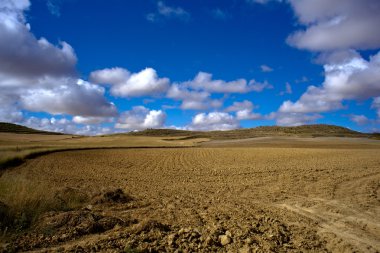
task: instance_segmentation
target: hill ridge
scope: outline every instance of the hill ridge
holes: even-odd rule
[[[17,124],[4,122],[0,122],[0,132],[7,133],[29,134],[37,134],[56,135],[61,135],[65,133],[54,132],[44,131],[31,128],[21,125]]]
[[[289,136],[312,137],[368,137],[369,135],[340,126],[324,124],[308,124],[310,125],[292,126],[287,127],[283,126],[261,126],[253,128],[245,128],[223,131],[220,130],[216,131],[194,131],[188,130],[166,129],[148,129],[140,131],[127,133],[128,135],[147,136],[176,136],[199,137],[204,137],[222,139],[235,138],[248,138],[268,136]]]
[[[169,129],[165,128],[161,129],[147,129],[139,131],[113,134],[114,135],[148,136],[163,137],[205,138],[218,139],[232,139],[277,136],[288,136],[311,137],[375,137],[375,134],[367,134],[352,130],[348,128],[336,125],[322,124],[307,124],[309,125],[293,126],[260,126],[253,128],[244,128],[222,131],[223,130],[203,131],[198,131],[174,129]],[[12,123],[0,122],[0,132],[26,134],[38,134],[59,135],[65,133],[43,131]]]

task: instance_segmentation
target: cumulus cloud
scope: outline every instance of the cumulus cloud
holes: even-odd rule
[[[0,4],[0,32],[1,36],[0,45],[0,73],[4,76],[14,76],[32,78],[39,77],[43,75],[56,76],[64,76],[70,74],[72,75],[76,73],[75,66],[77,59],[73,49],[69,44],[63,41],[57,46],[53,45],[44,38],[37,39],[30,31],[30,27],[25,21],[23,11],[29,7],[28,1],[12,1],[6,0]]]
[[[55,114],[68,114],[84,116],[113,116],[117,113],[115,106],[104,98],[104,89],[99,86],[83,82],[77,78],[76,64],[77,60],[74,50],[68,43],[62,41],[57,45],[52,44],[44,38],[37,39],[30,31],[30,25],[26,23],[24,13],[30,6],[30,2],[25,0],[2,0],[0,4],[0,87],[2,91],[0,95],[0,106],[2,106],[2,114],[9,113],[7,121],[16,122],[20,120],[22,110],[40,111]]]
[[[273,86],[269,83],[266,81],[262,82],[257,82],[254,80],[250,80],[248,87],[249,87],[248,90],[250,91],[261,92],[266,89],[273,89]]]
[[[364,115],[358,115],[352,114],[350,115],[349,116],[350,120],[354,122],[359,125],[364,125],[370,123],[370,119],[369,119]]]
[[[231,115],[227,113],[223,112],[211,112],[209,113],[202,113],[198,114],[193,117],[191,125],[188,126],[188,129],[193,130],[207,131],[214,130],[230,130],[240,128],[238,120],[236,119]]]
[[[248,83],[246,79],[239,79],[231,81],[219,80],[214,80],[211,73],[199,72],[193,80],[173,84],[167,92],[167,97],[176,100],[182,101],[181,107],[182,109],[203,110],[210,108],[218,108],[222,106],[224,98],[214,99],[211,95],[215,93],[224,93],[225,95],[229,93],[237,93],[260,92],[264,90],[273,88],[273,86],[267,82],[261,83],[251,79]]]
[[[371,107],[372,108],[377,110],[377,115],[380,121],[380,97],[375,97],[373,100]]]
[[[189,90],[186,86],[179,84],[173,84],[170,88],[167,93],[167,97],[176,100],[182,101],[181,105],[181,109],[188,110],[202,110],[210,108],[210,107],[215,108],[221,107],[223,103],[221,100],[215,99],[210,98],[211,94],[207,92],[203,91],[199,91]]]
[[[301,0],[289,0],[299,22],[305,28],[290,35],[287,40],[289,44],[301,49],[319,52],[316,62],[324,65],[325,79],[321,86],[309,86],[304,94],[296,101],[284,101],[277,113],[272,114],[279,124],[290,125],[299,124],[303,122],[312,122],[321,117],[320,113],[328,112],[345,108],[344,101],[349,100],[364,100],[380,96],[380,52],[372,56],[366,61],[355,49],[375,49],[380,47],[380,35],[377,31],[380,24],[380,2],[376,0],[365,0],[361,1],[351,0],[338,0],[334,1],[326,0],[315,1]],[[358,124],[366,124],[372,121],[363,115],[349,115],[350,119]],[[372,108],[378,110],[374,101]]]
[[[172,18],[178,19],[184,21],[186,21],[190,19],[190,15],[187,11],[180,7],[173,7],[166,5],[163,1],[159,1],[158,3],[157,1],[157,11],[154,13],[148,13],[146,17],[148,21],[152,22],[156,22],[163,18],[169,19]]]
[[[248,101],[249,100],[245,100],[241,102],[236,101],[230,106],[226,108],[226,111],[229,112],[236,112],[236,119],[239,120],[253,120],[262,119],[262,115],[258,113],[254,113],[253,110],[255,107],[252,102]]]
[[[22,124],[35,129],[53,132],[82,135],[90,135],[109,134],[114,132],[114,129],[97,125],[81,125],[79,126],[72,121],[66,118],[53,118],[55,117],[47,118],[38,118],[33,116],[24,120]]]
[[[234,112],[242,110],[251,110],[255,107],[251,101],[245,100],[241,102],[237,101],[233,102],[233,104],[225,109],[227,110],[225,111],[230,112]]]
[[[375,49],[380,47],[380,33],[377,31],[380,23],[380,1],[376,0],[363,0],[359,1],[355,0],[321,0],[317,1],[303,0],[289,0],[290,3],[300,23],[306,27],[305,30],[296,31],[287,39],[288,43],[298,48],[306,49],[314,51],[320,51],[355,48],[356,49]]]
[[[357,55],[353,58],[344,60],[343,62],[332,64],[327,64],[324,66],[325,72],[325,80],[321,87],[309,86],[306,92],[296,102],[286,101],[280,107],[279,111],[283,113],[317,113],[335,110],[343,108],[342,101],[345,100],[362,100],[377,96],[380,96],[380,53],[378,53],[371,57],[369,61],[366,60]]]
[[[214,93],[247,93],[253,91],[260,92],[265,89],[269,89],[273,87],[267,82],[261,83],[254,81],[256,80],[251,80],[248,82],[244,79],[238,79],[233,81],[215,80],[212,79],[212,74],[203,72],[199,72],[193,80],[183,83],[184,85],[196,90],[202,90]]]
[[[261,119],[263,118],[261,114],[257,113],[254,113],[252,110],[246,109],[242,110],[240,110],[236,112],[236,118],[239,120],[256,120]]]
[[[86,117],[82,116],[74,116],[72,120],[74,123],[81,124],[97,124],[105,122],[112,122],[113,118],[111,117],[102,117],[94,116],[96,117],[90,116]]]
[[[158,110],[150,110],[143,106],[135,106],[129,111],[123,112],[120,116],[117,123],[115,124],[115,128],[124,129],[128,131],[141,130],[149,128],[161,128],[164,126],[166,119],[166,115],[164,111]]]
[[[170,85],[170,80],[167,78],[159,78],[155,69],[147,68],[137,73],[131,73],[127,70],[122,68],[113,68],[100,70],[95,71],[90,74],[90,81],[100,84],[111,84],[111,94],[115,96],[122,97],[131,97],[152,96],[156,96],[161,94],[167,91]]]
[[[277,112],[269,115],[268,119],[276,119],[276,121],[277,125],[286,126],[296,126],[313,123],[322,117],[320,114],[314,113],[299,113],[295,112],[287,113]]]
[[[56,85],[51,89],[35,89],[29,90],[22,94],[20,100],[23,108],[34,112],[42,111],[54,114],[65,114],[87,116],[102,116],[104,117],[117,115],[117,110],[115,106],[107,101],[104,96],[104,88],[101,87],[82,80],[64,79],[66,80],[58,79]]]

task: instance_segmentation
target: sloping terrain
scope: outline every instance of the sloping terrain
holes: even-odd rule
[[[51,132],[38,130],[27,127],[24,126],[11,123],[0,122],[0,132],[10,133],[27,134],[39,134],[56,135],[60,135],[63,133]]]
[[[184,137],[185,139],[194,138],[230,139],[239,139],[270,136],[287,136],[310,137],[378,137],[378,134],[366,134],[348,129],[340,126],[320,124],[316,124],[314,125],[306,125],[291,127],[269,126],[262,126],[254,128],[247,128],[225,131],[194,131],[170,129],[148,129],[140,131],[137,131],[126,133],[113,134],[109,136],[122,136],[126,134],[132,136],[142,136],[165,137]],[[42,131],[15,124],[0,122],[0,132],[27,134],[63,134],[59,133]]]
[[[292,127],[269,126],[265,126],[253,128],[248,128],[225,131],[206,131],[208,132],[164,129],[150,129],[142,131],[128,133],[129,135],[138,136],[174,136],[199,137],[215,139],[239,139],[272,136],[286,136],[309,137],[370,137],[371,135],[362,133],[338,126],[318,124],[319,125],[307,125]]]

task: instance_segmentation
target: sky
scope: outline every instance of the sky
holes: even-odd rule
[[[87,135],[106,134],[156,128],[167,128],[191,130],[226,130],[267,125],[294,126],[306,124],[333,124],[364,132],[380,132],[380,126],[380,17],[380,1],[376,0],[178,0],[94,0],[90,1],[72,0],[0,0],[0,121],[10,122],[44,130]]]

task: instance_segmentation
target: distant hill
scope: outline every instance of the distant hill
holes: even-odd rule
[[[183,136],[189,138],[204,137],[214,139],[230,139],[249,138],[271,136],[288,136],[311,137],[370,137],[371,135],[351,130],[340,126],[320,124],[313,125],[306,125],[291,127],[269,126],[262,126],[254,128],[247,128],[225,131],[191,131],[167,129],[149,129],[142,131],[128,133],[128,135],[147,136],[158,136],[162,137],[177,136]]]
[[[193,131],[169,129],[148,129],[141,131],[131,132],[122,134],[120,135],[143,136],[168,137],[182,137],[185,139],[200,138],[223,139],[238,139],[259,137],[272,136],[288,136],[311,137],[368,137],[376,139],[380,139],[380,134],[367,134],[351,130],[340,126],[320,124],[313,125],[305,125],[292,127],[270,126],[262,126],[254,128],[246,128],[224,131]],[[27,134],[46,134],[51,135],[64,134],[53,132],[43,131],[34,129],[20,125],[9,123],[0,122],[0,132]]]
[[[190,136],[199,134],[200,135],[206,135],[210,132],[192,131],[185,130],[167,129],[146,129],[146,130],[131,132],[127,133],[128,135],[139,136],[153,136],[160,137],[179,136]]]
[[[11,123],[0,122],[0,132],[14,133],[25,134],[38,134],[57,135],[61,135],[64,133],[60,133],[44,131],[34,129],[20,125],[15,124]]]

